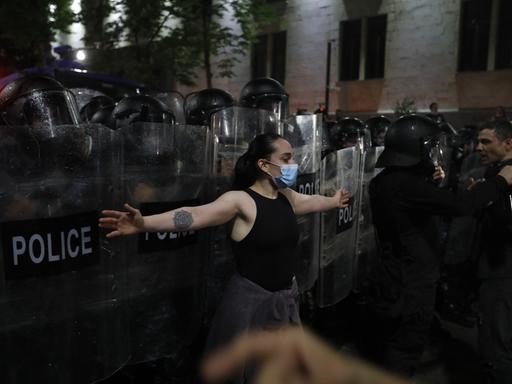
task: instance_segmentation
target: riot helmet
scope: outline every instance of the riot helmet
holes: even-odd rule
[[[383,116],[375,116],[366,120],[365,123],[366,128],[370,131],[371,137],[371,142],[373,147],[380,146],[384,146],[384,140],[386,133],[389,128],[391,124],[391,120]]]
[[[115,103],[113,99],[107,96],[101,95],[94,97],[80,109],[80,117],[82,122],[89,123],[102,124],[114,130],[116,127],[115,121],[112,115],[112,113],[115,107]]]
[[[21,174],[50,173],[56,171],[74,171],[79,167],[83,167],[89,158],[92,148],[92,138],[85,128],[79,126],[78,119],[78,112],[74,96],[71,91],[65,88],[55,79],[37,74],[21,76],[0,90],[0,114],[2,122],[9,127],[5,131],[7,135],[12,135],[19,150],[17,156],[10,161],[8,168]]]
[[[52,127],[62,125],[78,125],[78,110],[74,95],[59,82],[52,78],[37,74],[23,76],[16,79],[0,90],[0,117],[2,124],[12,126],[21,126],[25,125],[33,128],[48,127]]]
[[[240,106],[245,107],[269,110],[275,113],[281,121],[285,120],[288,116],[288,101],[289,97],[284,88],[278,81],[271,78],[258,78],[248,82],[241,90],[239,102]]]
[[[123,130],[124,149],[127,155],[126,160],[130,165],[152,164],[156,165],[161,164],[172,164],[175,157],[173,142],[174,133],[173,126],[175,122],[174,116],[170,111],[165,104],[153,97],[146,95],[136,95],[123,98],[115,107],[113,113],[117,128]]]
[[[427,117],[413,114],[400,117],[396,121],[392,123],[385,137],[384,150],[377,160],[376,167],[409,167],[419,165],[422,161],[433,165],[437,165],[442,162],[443,150],[442,145],[442,131],[438,124]]]
[[[186,99],[185,105],[186,123],[192,125],[209,125],[212,114],[220,110],[234,106],[235,104],[234,98],[227,92],[220,89],[212,88],[208,89],[205,89],[201,91],[189,94]]]
[[[152,123],[161,123],[174,124],[175,120],[174,116],[170,111],[165,104],[153,97],[146,95],[136,95],[122,98],[111,113],[116,121],[116,126],[119,127],[139,122]]]
[[[181,93],[174,91],[169,92],[159,92],[151,95],[159,100],[167,106],[171,112],[175,117],[177,124],[185,124],[184,99]]]
[[[362,121],[353,117],[347,117],[328,126],[329,145],[333,150],[337,150],[350,147],[357,145],[362,137],[364,137],[364,125]]]

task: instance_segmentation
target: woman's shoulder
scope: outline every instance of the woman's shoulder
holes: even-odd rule
[[[251,200],[251,196],[250,195],[247,191],[243,190],[233,190],[225,192],[222,196],[221,194],[220,198],[225,199],[236,201],[244,201]]]

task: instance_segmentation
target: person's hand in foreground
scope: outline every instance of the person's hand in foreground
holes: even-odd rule
[[[315,336],[302,328],[297,327],[269,332],[261,331],[242,336],[225,348],[214,353],[205,359],[202,366],[202,375],[207,382],[224,382],[244,367],[246,363],[259,363],[259,370],[255,378],[254,384],[310,383],[315,384],[405,384],[409,382],[404,379],[393,376],[358,360],[339,353]]]

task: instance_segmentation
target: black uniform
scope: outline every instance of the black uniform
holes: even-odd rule
[[[458,194],[439,188],[425,176],[426,172],[417,167],[388,167],[370,182],[370,197],[374,224],[378,235],[381,254],[380,270],[377,276],[377,284],[380,288],[378,300],[381,320],[385,320],[388,327],[381,335],[384,363],[388,368],[407,375],[412,375],[427,341],[428,332],[434,309],[435,294],[440,265],[438,215],[468,215],[486,206],[508,190],[507,182],[501,177],[495,177],[477,185],[470,191],[465,191]]]
[[[479,333],[479,343],[488,383],[510,383],[512,379],[512,217],[509,190],[507,190],[487,208],[483,210],[480,221],[481,229],[478,274],[481,280],[480,295],[480,301],[481,321]],[[511,165],[512,161],[508,161],[487,170],[485,177],[490,178],[494,177],[504,165]]]

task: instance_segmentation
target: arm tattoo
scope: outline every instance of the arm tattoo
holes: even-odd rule
[[[193,222],[192,214],[191,213],[184,210],[179,210],[181,211],[177,211],[174,215],[174,224],[176,228],[177,231],[185,231],[189,229]]]

